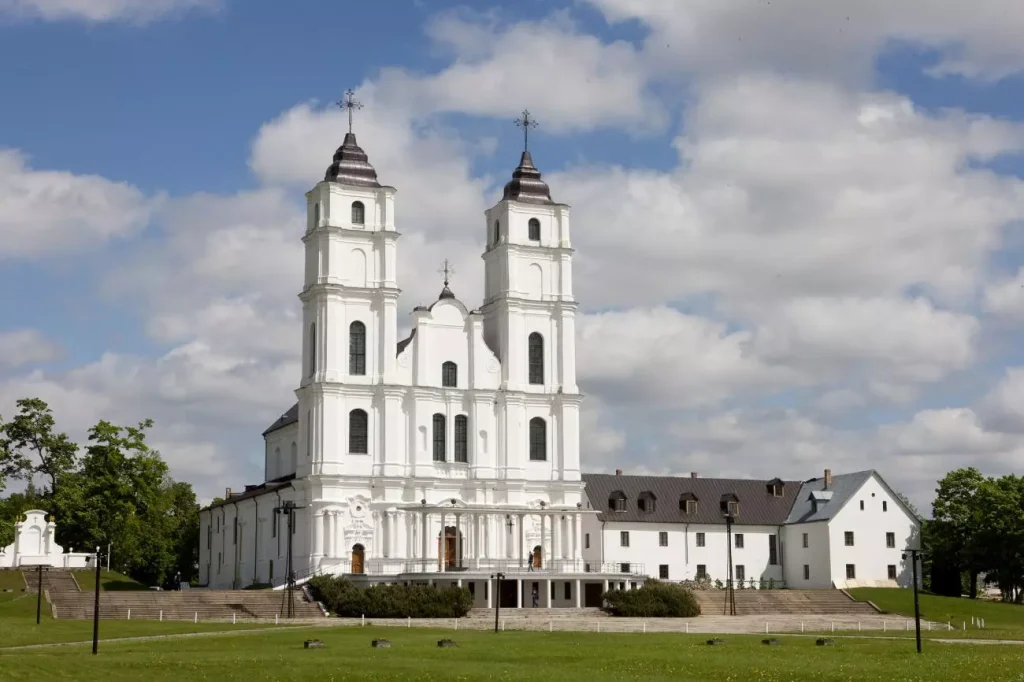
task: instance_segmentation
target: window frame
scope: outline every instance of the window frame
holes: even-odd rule
[[[365,206],[362,201],[355,200],[351,206],[351,223],[354,225],[365,225]]]
[[[844,531],[844,546],[849,547],[855,547],[855,538],[854,531]]]
[[[707,579],[707,564],[697,564],[696,567],[695,579],[700,580]]]
[[[803,568],[803,579],[806,580],[810,580],[810,565],[804,563]]]
[[[856,580],[856,564],[846,564],[846,580]]]
[[[768,564],[772,566],[776,566],[779,564],[778,559],[778,536],[775,534],[768,534],[769,548],[769,555]]]
[[[355,320],[349,324],[349,376],[366,376],[366,324],[359,320]]]
[[[887,565],[887,575],[889,580],[898,580],[898,571],[896,565]]]
[[[436,413],[432,415],[432,458],[434,462],[447,462],[447,457],[446,437],[447,421],[445,415],[441,413]]]
[[[669,564],[659,564],[659,580],[669,580]]]
[[[547,421],[541,417],[532,417],[529,422],[529,460],[536,462],[543,462],[547,461]]]
[[[622,530],[620,533],[620,547],[630,548],[630,531],[626,530]]]
[[[806,533],[802,533],[802,548],[809,548],[809,534],[805,532]]]
[[[669,547],[668,540],[668,531],[659,531],[659,547]]]
[[[745,542],[744,533],[733,533],[734,545],[734,549],[745,549]]]
[[[460,414],[455,416],[454,421],[453,448],[453,461],[456,463],[468,464],[468,416]]]
[[[705,532],[695,532],[695,546],[701,548],[706,547],[706,537]]]
[[[530,218],[528,222],[528,241],[539,242],[540,240],[540,231],[541,227],[539,219],[535,218]]]
[[[348,451],[351,454],[369,454],[369,416],[367,412],[360,408],[350,409],[349,416]],[[361,415],[362,423],[359,427],[357,421]]]
[[[528,339],[528,383],[531,385],[544,385],[545,381],[545,359],[544,355],[545,349],[544,336],[538,332],[534,331],[529,334]]]
[[[886,540],[886,548],[896,548],[895,539],[895,532],[885,532]]]
[[[458,388],[458,367],[456,363],[450,360],[442,363],[441,374],[441,386],[447,388]]]

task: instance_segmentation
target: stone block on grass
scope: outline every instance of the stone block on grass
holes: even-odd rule
[[[708,639],[706,643],[710,646],[719,646],[724,645],[724,641],[719,638]]]
[[[457,643],[453,640],[449,639],[442,639],[437,642],[437,646],[440,648],[457,647]]]
[[[835,640],[828,638],[819,638],[815,641],[817,646],[835,646]]]
[[[773,638],[766,638],[762,640],[762,644],[769,646],[779,646],[781,643],[779,639]]]
[[[323,648],[324,646],[323,641],[316,639],[309,640],[304,640],[304,648],[306,649]]]
[[[374,639],[371,644],[373,648],[390,648],[391,644],[390,640],[384,639]]]

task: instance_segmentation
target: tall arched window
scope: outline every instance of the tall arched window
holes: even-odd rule
[[[539,417],[535,417],[530,420],[529,425],[530,461],[544,461],[547,459],[546,438],[546,423],[544,419]]]
[[[457,366],[455,362],[447,361],[442,364],[442,387],[457,387]]]
[[[351,210],[351,215],[352,223],[358,225],[363,225],[365,222],[365,208],[363,203],[359,201],[355,201],[352,205]]]
[[[540,241],[540,221],[536,218],[530,218],[528,225],[528,238],[532,241]]]
[[[458,463],[468,463],[468,419],[466,415],[456,415],[454,422],[454,461]]]
[[[310,324],[309,343],[309,376],[313,377],[316,371],[317,364],[316,355],[317,338],[316,335],[316,325],[315,322]]]
[[[433,437],[433,460],[442,462],[446,460],[446,417],[442,414],[438,413],[433,415],[432,421]]]
[[[368,416],[366,412],[360,409],[355,409],[350,412],[349,419],[349,452],[353,453],[368,454]]]
[[[359,321],[355,321],[350,324],[349,333],[350,350],[349,367],[349,375],[362,376],[366,374],[366,329],[364,324]]]
[[[544,384],[544,340],[540,333],[534,332],[529,335],[528,340],[528,350],[529,384]]]
[[[320,220],[320,203],[318,202],[314,204],[313,221],[313,229],[315,229],[319,226]]]
[[[492,245],[496,245],[499,241],[500,237],[500,221],[496,220],[493,225],[492,237],[491,241]]]

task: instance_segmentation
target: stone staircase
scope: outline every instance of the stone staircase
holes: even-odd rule
[[[67,593],[75,593],[80,592],[80,587],[70,571],[52,568],[42,572],[42,587],[44,594]],[[36,570],[24,570],[23,575],[29,592],[34,593],[38,592],[39,576]]]
[[[100,618],[109,619],[218,620],[262,620],[287,617],[287,594],[282,591],[260,590],[244,591],[212,590],[155,591],[103,592],[100,598]],[[91,619],[93,615],[94,594],[81,592],[50,592],[48,596],[54,617],[60,619]],[[295,618],[324,618],[318,604],[306,600],[302,591],[293,594],[294,601],[293,614]]]
[[[844,591],[824,589],[818,590],[765,590],[748,589],[735,591],[736,615],[840,615],[875,614],[879,613],[869,603],[856,601]],[[694,593],[701,606],[702,615],[727,615],[727,594],[725,590],[694,591]]]
[[[500,615],[500,619],[504,621],[526,621],[533,620],[546,622],[573,621],[586,620],[598,618],[603,619],[612,618],[599,608],[525,608],[519,609],[502,607]],[[496,611],[492,608],[473,608],[467,615],[464,620],[481,620],[493,622]]]

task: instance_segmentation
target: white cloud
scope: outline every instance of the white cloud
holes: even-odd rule
[[[128,237],[138,232],[146,223],[159,199],[150,199],[136,188],[126,183],[117,183],[95,175],[77,175],[62,171],[35,170],[29,167],[25,156],[16,150],[0,150],[0,259],[42,257],[95,246],[113,238]]]
[[[1001,278],[992,282],[985,288],[983,302],[985,310],[1011,321],[1019,321],[1024,319],[1024,268],[1020,268],[1014,277]]]
[[[222,0],[0,0],[0,16],[5,14],[17,18],[31,18],[49,21],[78,20],[90,23],[99,23],[120,21],[129,23],[144,24],[161,18],[195,9],[213,11],[222,7]]]
[[[0,331],[0,369],[14,369],[28,365],[49,362],[60,358],[63,354],[63,348],[57,343],[51,340],[37,330],[31,329],[21,329],[5,332]]]
[[[882,427],[879,432],[883,440],[892,443],[898,452],[909,454],[938,455],[973,455],[1003,451],[1010,445],[1010,441],[1003,435],[986,431],[981,424],[975,412],[969,408],[926,409],[917,413],[909,423]]]
[[[638,20],[651,30],[646,42],[648,57],[667,71],[691,71],[710,77],[731,73],[769,69],[810,77],[842,77],[868,81],[878,55],[894,43],[906,43],[938,53],[933,75],[956,74],[974,78],[995,79],[1024,70],[1024,47],[1018,37],[1024,32],[1024,6],[1007,0],[980,0],[974,3],[938,3],[931,0],[861,0],[855,3],[809,2],[802,0],[695,0],[677,3],[664,0],[587,0],[613,22]]]
[[[978,413],[986,428],[998,432],[1014,434],[1024,434],[1024,367],[1010,367],[996,386],[984,397],[978,409]]]

